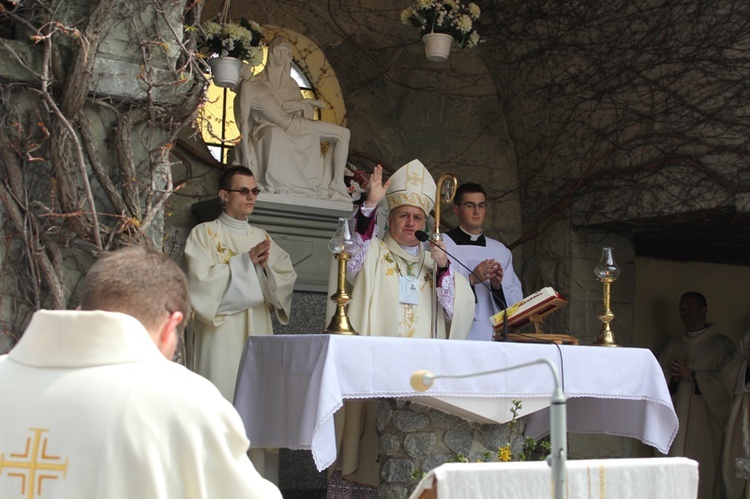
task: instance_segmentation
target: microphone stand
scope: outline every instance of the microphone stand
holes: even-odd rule
[[[496,294],[496,290],[493,290],[491,286],[481,279],[479,277],[474,271],[460,261],[460,260],[443,248],[438,246],[439,248],[477,279],[478,282],[483,285],[496,300],[499,301],[504,310],[503,320],[502,341],[508,341],[508,329],[507,304],[503,298]],[[415,232],[415,237],[421,242],[426,242],[430,240],[430,238],[426,232],[419,230]]]
[[[546,358],[540,358],[536,360],[499,369],[462,375],[446,375],[434,374],[425,370],[420,370],[413,373],[410,382],[412,387],[418,391],[425,391],[433,385],[435,379],[444,378],[467,378],[490,374],[500,373],[539,364],[546,364],[549,368],[554,380],[554,389],[551,396],[550,415],[550,439],[551,451],[546,461],[551,468],[555,499],[563,499],[565,494],[567,447],[567,428],[566,399],[562,387],[561,379],[556,365]]]

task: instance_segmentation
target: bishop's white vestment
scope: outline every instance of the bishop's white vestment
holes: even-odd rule
[[[358,249],[350,261],[348,268],[353,275],[352,299],[348,309],[348,315],[355,330],[361,334],[371,335],[430,338],[432,333],[432,310],[435,293],[433,289],[433,259],[420,242],[416,255],[409,253],[387,234],[381,240],[375,237],[370,238],[370,234],[376,234],[376,230],[367,230],[364,236],[357,233]],[[437,296],[439,302],[437,324],[438,338],[466,339],[473,320],[474,312],[473,294],[467,280],[451,268],[438,279]],[[417,280],[419,288],[419,304],[410,305],[399,302],[399,285],[401,276],[410,276]],[[370,222],[375,224],[375,215]]]
[[[4,499],[70,499],[74,498],[149,499],[282,498],[277,488],[258,474],[245,454],[249,446],[239,414],[209,381],[164,358],[141,323],[127,314],[97,311],[38,311],[15,348],[0,359],[0,496]]]
[[[459,263],[461,263],[472,270],[481,262],[488,259],[493,259],[499,263],[503,270],[503,276],[501,288],[497,294],[501,295],[505,305],[494,297],[483,283],[472,286],[475,296],[476,303],[474,320],[467,339],[491,341],[494,333],[490,318],[501,310],[523,300],[523,294],[521,284],[514,270],[511,251],[501,242],[481,235],[474,241],[469,238],[473,237],[460,229],[460,227],[444,235],[443,239],[453,265],[452,269],[469,279],[470,272]],[[490,282],[486,279],[485,284],[491,286]]]
[[[414,255],[410,254],[386,233],[382,240],[377,238],[376,217],[371,215],[367,229],[355,235],[357,246],[348,267],[354,279],[348,313],[352,326],[359,334],[375,336],[394,336],[408,338],[430,338],[432,332],[431,319],[434,295],[433,288],[433,260],[421,243]],[[345,479],[374,486],[379,484],[379,467],[377,463],[376,401],[345,401],[344,409],[336,413],[337,439],[340,444],[337,465]],[[454,274],[452,266],[437,279],[438,314],[437,329],[439,339],[466,339],[474,317],[474,300],[468,281],[459,274]],[[414,305],[399,303],[399,288],[400,276],[416,277],[419,288],[419,303]],[[359,212],[360,224],[365,225],[364,215]]]
[[[731,396],[722,376],[722,369],[729,365],[735,357],[737,348],[732,340],[719,332],[715,325],[711,324],[702,333],[692,338],[685,334],[678,338],[671,340],[660,356],[659,361],[669,383],[670,377],[670,363],[673,358],[681,359],[695,374],[695,380],[682,379],[676,384],[670,384],[673,403],[679,422],[679,429],[668,455],[689,457],[699,462],[699,499],[710,499],[715,497],[720,487],[720,456],[724,430],[731,402]]]
[[[289,255],[274,242],[265,231],[222,213],[218,219],[197,225],[191,232],[186,242],[185,263],[194,315],[189,327],[193,337],[192,353],[193,369],[213,382],[228,400],[233,400],[236,377],[247,336],[273,334],[270,311],[275,310],[281,324],[288,324],[294,283],[297,278]],[[248,251],[266,239],[271,239],[270,255],[265,268],[252,264]]]

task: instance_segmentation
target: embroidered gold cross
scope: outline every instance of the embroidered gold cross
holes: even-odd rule
[[[41,435],[48,429],[30,428],[34,435],[26,438],[26,447],[23,453],[9,453],[9,459],[5,459],[5,453],[0,453],[0,477],[5,469],[8,475],[21,478],[21,494],[25,495],[27,499],[33,499],[42,493],[42,480],[48,479],[58,480],[60,472],[63,479],[67,475],[68,457],[63,463],[60,456],[55,456],[47,454],[47,438]],[[13,472],[10,470],[20,470]]]

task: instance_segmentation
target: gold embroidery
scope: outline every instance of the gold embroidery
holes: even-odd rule
[[[409,173],[406,179],[406,183],[409,183],[415,186],[419,186],[421,185],[423,181],[423,177],[420,173],[414,172],[410,173]]]
[[[207,233],[216,244],[216,248],[215,248],[221,262],[227,264],[231,258],[237,255],[236,251],[230,248],[223,242],[219,240],[219,236],[217,232],[213,231],[210,227],[207,227]]]
[[[66,476],[69,458],[65,458],[64,464],[61,460],[61,456],[48,455],[47,450],[48,439],[41,435],[49,429],[29,428],[33,433],[33,437],[27,437],[24,453],[9,453],[10,460],[5,458],[5,453],[0,453],[0,477],[5,469],[9,477],[17,477],[21,479],[21,494],[26,495],[27,499],[33,499],[42,494],[42,484],[44,479],[50,479],[55,480],[59,478],[61,473],[63,480]],[[13,472],[9,470],[22,470]]]
[[[433,209],[429,198],[417,193],[411,193],[399,192],[390,194],[386,199],[389,211],[399,206],[406,205],[420,207],[425,213],[429,213]]]
[[[415,332],[416,332],[418,324],[418,317],[415,311],[417,306],[409,304],[401,304],[403,312],[402,318],[399,322],[399,335],[403,337],[412,337]]]
[[[398,267],[391,253],[386,244],[382,241],[380,241],[381,249],[381,262],[385,269],[385,276],[399,275]]]

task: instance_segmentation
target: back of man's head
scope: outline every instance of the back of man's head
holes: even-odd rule
[[[183,313],[182,329],[186,323],[190,307],[187,279],[177,264],[164,254],[137,246],[133,246],[103,254],[90,269],[82,283],[80,290],[80,309],[85,310],[100,310],[125,313],[137,319],[150,331],[158,327],[168,314],[179,311]]]
[[[462,203],[464,194],[475,193],[480,193],[484,195],[486,200],[487,195],[486,191],[480,184],[472,182],[467,182],[460,185],[457,189],[454,198],[454,204],[459,205]]]

